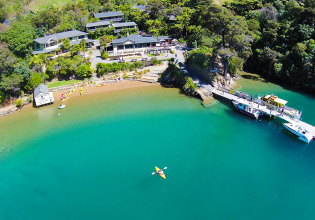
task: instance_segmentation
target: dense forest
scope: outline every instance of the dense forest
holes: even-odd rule
[[[168,35],[199,49],[193,50],[188,58],[188,63],[194,63],[201,68],[210,69],[214,62],[220,60],[224,65],[224,69],[232,75],[236,74],[241,70],[257,73],[269,78],[278,80],[297,88],[305,89],[311,92],[315,92],[315,75],[314,71],[315,55],[314,27],[315,21],[315,0],[275,0],[231,0],[219,5],[211,0],[95,0],[73,1],[62,6],[49,6],[45,10],[33,12],[28,10],[27,6],[31,1],[0,0],[0,30],[0,103],[4,97],[18,96],[26,92],[30,92],[41,82],[55,78],[66,79],[72,74],[79,78],[90,77],[93,70],[88,60],[77,55],[80,51],[85,50],[84,45],[76,45],[71,48],[65,44],[63,48],[71,51],[68,55],[54,59],[49,59],[49,55],[41,54],[32,56],[33,39],[50,34],[71,30],[77,30],[84,31],[85,23],[100,21],[93,17],[93,13],[119,10],[123,13],[125,21],[132,21],[136,22],[140,31],[157,35]],[[98,39],[111,39],[116,38],[110,30],[91,32],[89,38]],[[132,6],[137,5],[146,5],[146,10],[141,11]],[[170,16],[176,17],[175,21],[170,21]]]

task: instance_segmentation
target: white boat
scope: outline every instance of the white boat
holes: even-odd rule
[[[59,109],[61,109],[65,108],[65,105],[63,104],[62,103],[59,107]]]
[[[289,123],[283,123],[284,127],[289,131],[296,136],[301,140],[305,142],[309,143],[313,138],[312,134],[304,128],[297,124]]]
[[[243,100],[243,99],[238,101],[234,100],[233,99],[232,103],[236,109],[242,113],[246,114],[247,115],[255,118],[258,119],[261,114],[261,111],[255,108],[252,102],[248,102],[247,100]]]

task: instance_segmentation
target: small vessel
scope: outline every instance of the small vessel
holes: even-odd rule
[[[65,108],[65,105],[63,104],[62,103],[59,107],[59,109],[61,109]]]
[[[80,94],[81,96],[83,92],[83,88],[81,86],[80,90]]]
[[[155,169],[156,171],[159,175],[161,177],[165,179],[166,179],[166,177],[162,169],[159,169],[159,168],[155,166]]]
[[[232,103],[236,109],[242,113],[243,113],[247,115],[255,118],[258,119],[261,114],[261,111],[255,108],[254,107],[252,102],[248,102],[247,100],[241,100],[239,101],[233,100]]]
[[[304,128],[297,124],[291,123],[283,123],[284,127],[294,135],[296,136],[301,140],[307,143],[309,143],[313,138],[312,134]]]

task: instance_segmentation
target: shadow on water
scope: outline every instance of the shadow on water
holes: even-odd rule
[[[251,80],[258,81],[266,83],[268,83],[268,81],[266,79],[262,78],[261,77],[257,75],[247,74],[242,74],[241,77],[245,79]]]
[[[262,75],[254,74],[244,73],[240,75],[241,78],[256,81],[258,81],[266,83],[270,82],[271,83],[276,84],[283,88],[283,89],[288,90],[294,92],[302,93],[304,95],[315,98],[315,93],[312,93],[312,92],[302,88],[299,86],[295,86],[284,81],[282,81],[274,77],[271,77],[267,78],[266,76]]]
[[[180,87],[172,85],[172,84],[164,82],[160,82],[160,85],[164,88],[174,88],[178,89],[178,94],[183,95],[184,95],[189,98],[194,98],[202,101],[202,99],[198,96],[193,96],[188,94],[183,91],[184,90],[180,88]]]

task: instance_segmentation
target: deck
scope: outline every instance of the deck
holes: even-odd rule
[[[253,107],[258,109],[268,116],[273,117],[281,118],[281,119],[290,123],[297,123],[306,129],[315,137],[315,127],[307,123],[300,120],[299,121],[299,117],[295,114],[290,114],[290,112],[289,111],[285,111],[283,112],[278,109],[273,108],[260,102],[256,99],[255,98],[251,100],[249,100],[253,103]],[[211,91],[213,95],[224,99],[230,101],[246,99],[248,100],[249,99],[240,97],[230,92],[234,92],[231,90],[224,90],[214,89]],[[289,109],[293,111],[295,110],[287,107]]]

